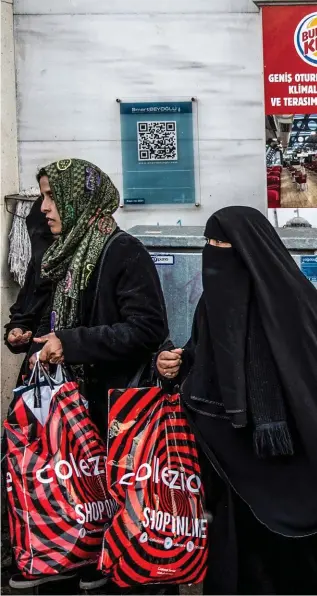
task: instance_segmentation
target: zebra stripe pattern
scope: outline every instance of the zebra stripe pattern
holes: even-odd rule
[[[86,406],[78,391],[78,385],[73,382],[67,382],[53,395],[47,420],[43,427],[24,400],[22,393],[5,423],[8,440],[8,465],[7,484],[11,540],[18,568],[27,577],[56,574],[97,560],[100,552],[105,523],[109,524],[117,506],[106,490],[106,448],[96,428],[90,420]]]
[[[179,395],[168,396],[159,388],[112,390],[109,397],[110,403],[108,438],[107,478],[109,491],[119,506],[111,525],[105,532],[99,567],[104,573],[112,575],[114,581],[122,588],[137,584],[170,583],[199,583],[205,575],[207,552],[207,524],[202,503],[203,495],[197,451],[194,438],[180,404]]]

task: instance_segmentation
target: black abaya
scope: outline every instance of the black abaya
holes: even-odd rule
[[[206,246],[208,254],[203,271],[204,292],[196,311],[191,339],[185,347],[180,375],[174,382],[180,385],[183,399],[205,458],[203,478],[212,495],[218,485],[216,502],[206,503],[213,516],[210,535],[210,560],[204,593],[233,594],[315,594],[317,585],[317,293],[311,283],[305,278],[265,217],[253,208],[225,208],[217,213],[207,222],[205,237],[231,243],[232,249]],[[254,435],[260,420],[260,426],[273,430],[273,448],[262,453],[255,449]],[[250,329],[250,311],[260,315]],[[278,445],[279,433],[274,434],[280,423],[283,428],[282,442]],[[257,383],[249,383],[255,369]],[[163,349],[172,349],[172,344],[166,344]]]
[[[50,300],[51,292],[51,283],[47,280],[43,280],[40,276],[42,256],[54,239],[51,233],[45,216],[41,211],[42,198],[38,198],[34,203],[29,214],[26,219],[26,224],[31,244],[31,258],[28,266],[24,283],[18,294],[16,301],[10,308],[10,320],[5,326],[5,335],[4,340],[6,345],[10,351],[16,354],[24,353],[28,351],[30,344],[25,344],[21,346],[12,346],[7,340],[8,335],[13,328],[20,328],[24,331],[32,331],[33,335]],[[2,437],[1,446],[1,469],[3,476],[3,487],[5,487],[6,461],[7,442],[5,432]],[[16,386],[22,385],[23,375],[27,374],[28,366],[28,356],[26,355],[23,362],[17,379]],[[3,520],[3,525],[6,527],[8,523],[5,502],[6,496],[4,493]],[[17,571],[13,556],[10,568],[10,574]],[[4,543],[4,552],[9,552],[11,548]],[[9,409],[14,408],[15,398],[12,398]]]
[[[24,331],[30,331],[34,334],[49,302],[52,291],[52,286],[49,280],[41,278],[41,264],[43,255],[48,248],[52,243],[54,239],[51,233],[45,216],[41,211],[42,198],[38,198],[34,203],[29,214],[26,219],[26,224],[31,244],[31,258],[28,266],[24,283],[18,294],[16,301],[10,308],[10,320],[5,326],[5,343],[10,351],[17,354],[27,352],[29,348],[29,344],[25,344],[21,346],[11,346],[7,340],[7,337],[10,331],[15,328],[20,328]],[[21,374],[18,380],[20,382]]]

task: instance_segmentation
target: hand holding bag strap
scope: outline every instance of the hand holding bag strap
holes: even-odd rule
[[[34,386],[33,394],[34,398],[34,408],[41,408],[42,404],[41,395],[41,386],[42,380],[45,380],[51,389],[53,389],[53,385],[51,380],[44,367],[40,361],[39,356],[40,352],[37,352],[36,356],[37,358],[31,375],[28,384],[29,387],[32,383]]]
[[[149,364],[151,369],[150,373],[151,373],[149,378],[151,383],[151,385],[158,385],[159,383],[159,379],[155,373],[153,363],[151,366],[151,358],[150,360],[142,364],[139,368],[134,376],[129,383],[127,387],[128,388],[137,388],[140,386],[140,382],[145,371]],[[167,343],[170,339],[170,335],[167,336],[167,337],[161,345],[161,346]],[[153,355],[152,357],[152,362],[153,360]]]
[[[102,272],[105,259],[106,256],[110,247],[114,241],[125,233],[124,231],[120,230],[117,232],[115,231],[108,241],[103,251],[100,262],[98,272],[97,282],[95,292],[94,299],[91,311],[89,326],[93,326],[93,322],[97,304],[99,289]]]

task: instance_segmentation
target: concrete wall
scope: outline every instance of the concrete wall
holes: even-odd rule
[[[183,210],[179,208],[135,211],[120,209],[117,219],[125,229],[139,223],[175,224],[180,217],[183,224],[203,224],[212,211],[226,204],[248,204],[265,210],[264,126],[261,27],[260,13],[252,0],[118,0],[14,0],[15,23],[20,187],[26,187],[34,183],[35,170],[40,166],[61,157],[83,157],[94,162],[107,172],[121,191],[122,185],[119,110],[116,98],[198,97],[199,106],[199,127],[201,207]]]
[[[1,328],[8,319],[8,308],[14,301],[18,287],[12,281],[8,271],[7,262],[8,233],[11,223],[11,218],[5,209],[4,196],[18,191],[17,131],[16,122],[16,99],[15,76],[13,30],[13,11],[12,0],[1,1],[1,189],[0,198],[1,232]],[[2,345],[1,350],[1,398],[2,404],[1,413],[3,419],[6,414],[8,402],[11,397],[21,360],[21,357],[14,356]],[[2,329],[0,329],[1,339],[2,343]]]
[[[2,262],[2,323],[7,322],[9,306],[13,303],[17,290],[9,275],[7,265],[7,236],[11,221],[5,210],[3,196],[34,184],[35,171],[39,166],[61,157],[83,157],[94,162],[107,172],[122,191],[119,108],[115,98],[197,97],[199,106],[199,135],[201,207],[134,211],[121,209],[117,215],[120,225],[127,228],[140,223],[174,224],[181,218],[183,224],[203,224],[212,211],[226,204],[249,204],[265,210],[264,129],[261,30],[260,14],[252,0],[75,0],[14,0],[1,0],[2,42],[2,160],[1,184]],[[2,348],[2,394],[5,404],[10,397],[21,359],[10,355],[7,349]],[[15,85],[14,53],[12,27],[14,17],[14,28],[17,89]],[[17,145],[19,158],[19,182],[18,175]],[[18,119],[16,128],[16,93]]]

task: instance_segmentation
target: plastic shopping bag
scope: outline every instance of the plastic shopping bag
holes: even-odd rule
[[[112,575],[114,581],[122,588],[137,584],[172,583],[198,583],[204,578],[207,558],[207,522],[203,505],[203,494],[196,445],[180,403],[179,395],[168,396],[159,388],[112,390],[109,397],[110,401],[107,470],[108,489],[119,507],[110,526],[106,529],[99,567],[104,573]]]
[[[99,558],[105,523],[109,523],[117,506],[106,490],[105,458],[106,448],[88,414],[87,405],[79,393],[77,383],[64,380],[59,366],[59,378],[51,379],[37,363],[31,384],[16,389],[16,404],[4,424],[8,442],[7,465],[7,491],[11,540],[18,568],[26,577],[60,573],[95,561]]]

